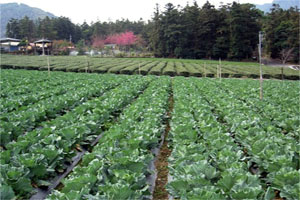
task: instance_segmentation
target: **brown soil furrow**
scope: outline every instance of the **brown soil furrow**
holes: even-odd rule
[[[168,193],[165,187],[168,182],[168,158],[170,155],[172,150],[168,147],[168,134],[170,130],[170,123],[171,115],[173,108],[173,96],[174,95],[170,94],[169,101],[169,109],[167,113],[168,118],[166,122],[165,134],[163,144],[158,155],[158,157],[155,163],[155,165],[157,172],[157,178],[155,184],[155,188],[153,194],[153,198],[154,200],[163,199],[168,199]]]

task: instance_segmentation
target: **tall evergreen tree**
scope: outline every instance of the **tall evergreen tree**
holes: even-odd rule
[[[215,59],[221,58],[222,59],[226,59],[228,56],[230,45],[230,31],[229,18],[229,14],[228,9],[229,11],[229,6],[227,5],[222,5],[219,10],[217,18],[218,24],[218,26],[216,34],[216,39],[212,49],[212,57]]]
[[[47,16],[43,19],[38,19],[37,26],[37,37],[39,38],[56,39],[56,35],[57,33],[54,29],[53,22],[54,21]]]
[[[289,49],[292,49],[292,57],[294,61],[299,61],[299,54],[298,56],[299,48],[299,9],[293,8],[288,9],[290,10],[284,10],[279,7],[279,5],[274,4],[272,8],[271,7],[271,12],[266,15],[266,19],[264,23],[264,30],[266,34],[266,48],[272,58],[280,58],[284,52],[288,52]]]
[[[201,53],[200,57],[207,58],[211,58],[213,55],[213,47],[216,42],[217,36],[217,30],[219,25],[218,16],[218,11],[207,1],[203,6],[201,10],[200,11],[199,22],[201,26],[199,30],[198,35],[199,39],[201,42],[198,48],[201,52]]]
[[[258,33],[261,29],[259,21],[262,16],[262,12],[255,8],[255,6],[251,4],[239,4],[234,1],[230,9],[229,19],[230,27],[230,48],[229,57],[233,59],[248,59],[252,57],[253,52],[256,48],[258,43]]]
[[[24,18],[19,21],[20,31],[20,36],[18,36],[22,39],[33,40],[31,39],[35,38],[35,26],[33,20],[30,20],[26,15]]]
[[[75,33],[75,26],[71,21],[69,18],[64,17],[60,17],[58,18],[54,18],[53,21],[53,28],[56,33],[55,39],[65,40],[69,40]]]
[[[19,21],[19,20],[13,18],[11,19],[10,19],[6,26],[6,36],[12,38],[20,38],[21,36]]]
[[[182,52],[180,57],[187,58],[199,58],[201,54],[201,52],[199,52],[199,48],[201,41],[201,40],[198,36],[199,31],[201,28],[201,26],[199,22],[200,16],[200,9],[197,3],[195,1],[194,4],[191,6],[187,4],[182,13],[182,21],[183,25],[182,30],[182,36],[180,41],[181,43]]]

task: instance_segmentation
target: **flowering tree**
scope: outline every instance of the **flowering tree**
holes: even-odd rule
[[[135,44],[136,40],[137,42],[137,37],[135,36],[133,32],[129,31],[126,32],[117,34],[110,35],[105,39],[104,43],[107,44],[116,44],[120,46],[129,46]]]

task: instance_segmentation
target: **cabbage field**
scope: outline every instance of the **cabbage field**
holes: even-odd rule
[[[299,103],[300,87],[299,81],[264,80],[264,100],[259,100],[259,80],[220,79],[177,76],[153,76],[82,73],[51,71],[21,70],[1,69],[0,123],[1,199],[58,199],[67,200],[84,199],[88,200],[105,199],[257,199],[265,200],[278,199],[299,199],[300,191],[299,149],[300,115]],[[164,158],[166,163],[160,163],[161,152],[164,147],[170,154]],[[161,172],[159,165],[166,169],[165,175]],[[166,183],[160,184],[161,179],[166,179]]]

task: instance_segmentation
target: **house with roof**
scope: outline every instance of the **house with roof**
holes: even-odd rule
[[[46,54],[50,55],[52,50],[52,43],[54,43],[50,40],[46,39],[42,39],[35,41],[34,44],[35,53],[37,54],[41,54],[44,55]]]
[[[0,41],[0,47],[1,51],[6,52],[17,52],[19,49],[19,45],[21,41],[20,39],[10,38],[1,38]]]

